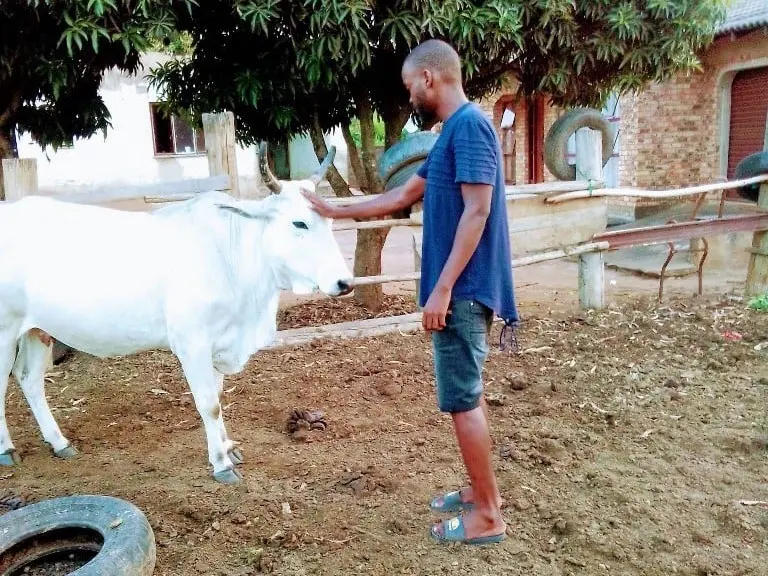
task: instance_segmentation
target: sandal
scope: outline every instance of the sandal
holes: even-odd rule
[[[461,490],[457,490],[435,497],[430,503],[430,508],[433,512],[440,513],[454,513],[466,510],[472,510],[474,507],[474,503],[466,503],[461,501]]]
[[[438,533],[436,529],[438,525],[433,525],[430,530],[430,535],[436,542],[445,543],[458,542],[471,545],[479,545],[495,543],[500,543],[506,539],[506,531],[501,534],[468,539],[466,536],[462,517],[458,516],[442,522],[443,530],[443,534]]]

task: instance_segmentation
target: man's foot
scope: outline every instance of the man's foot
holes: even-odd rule
[[[506,525],[500,517],[495,521],[482,517],[480,513],[475,511],[436,524],[431,527],[430,536],[438,542],[457,542],[476,545],[502,542],[506,537]]]
[[[474,497],[472,487],[465,487],[458,490],[446,493],[438,496],[433,499],[430,504],[430,508],[433,512],[440,513],[456,513],[465,510],[472,510],[474,507]],[[504,505],[501,499],[498,503],[499,509]]]

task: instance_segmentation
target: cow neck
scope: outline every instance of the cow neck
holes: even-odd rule
[[[227,269],[235,297],[244,313],[258,315],[267,303],[279,293],[276,277],[268,262],[265,249],[265,233],[267,221],[259,219],[247,220],[234,215],[230,219],[229,249],[224,251],[224,259],[227,263]]]

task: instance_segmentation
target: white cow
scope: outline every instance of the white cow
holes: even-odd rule
[[[242,477],[235,467],[243,457],[226,433],[220,403],[224,375],[239,373],[254,353],[274,340],[280,289],[306,294],[317,289],[333,297],[350,292],[353,279],[332,233],[330,221],[316,214],[299,190],[314,189],[334,158],[333,147],[318,172],[308,179],[278,183],[267,169],[267,184],[282,191],[262,200],[240,200],[216,191],[149,213],[121,211],[104,207],[68,203],[45,197],[26,197],[16,202],[0,204],[0,465],[19,463],[5,420],[5,402],[9,373],[15,374],[45,439],[57,457],[70,458],[77,454],[54,420],[44,395],[44,375],[52,337],[77,350],[102,358],[133,354],[152,349],[170,350],[178,357],[205,428],[209,459],[216,481],[236,484]],[[65,247],[68,258],[55,258],[55,247]]]

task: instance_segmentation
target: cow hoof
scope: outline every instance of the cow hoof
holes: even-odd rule
[[[220,483],[230,485],[237,484],[242,481],[242,476],[237,470],[233,469],[226,469],[213,474],[215,480]]]
[[[67,460],[72,459],[80,453],[71,445],[69,445],[64,448],[58,451],[54,451],[54,455],[59,458]]]
[[[0,466],[4,466],[11,467],[16,465],[20,465],[22,461],[18,453],[14,450],[9,450],[4,453],[0,454]]]
[[[229,452],[229,456],[231,461],[236,465],[240,465],[244,463],[244,458],[242,452],[238,448],[234,448],[233,450]]]

